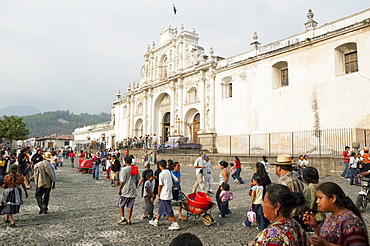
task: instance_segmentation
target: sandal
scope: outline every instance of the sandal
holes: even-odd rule
[[[13,227],[17,227],[18,226],[14,223],[10,223],[9,226],[10,227],[15,228]]]

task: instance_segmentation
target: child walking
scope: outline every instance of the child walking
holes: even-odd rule
[[[146,181],[144,184],[144,194],[143,194],[145,202],[144,218],[147,218],[151,220],[153,219],[153,211],[154,207],[152,199],[153,193],[152,194],[153,189],[153,185],[152,182],[154,178],[152,173],[147,173],[146,176]]]
[[[264,218],[262,210],[263,194],[263,187],[261,184],[262,182],[260,177],[259,176],[255,176],[252,180],[252,185],[253,185],[251,189],[252,190],[252,194],[251,198],[250,207],[256,214],[256,220],[259,225],[258,225],[257,229],[261,231],[264,230]],[[251,227],[251,223],[247,218],[243,225],[247,227]]]
[[[223,183],[220,188],[221,190],[220,196],[221,204],[221,214],[218,216],[223,218],[227,215],[231,215],[232,213],[232,212],[229,208],[229,201],[233,199],[233,194],[234,193],[230,192],[230,185],[226,183]]]

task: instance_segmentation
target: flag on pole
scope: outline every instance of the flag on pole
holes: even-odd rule
[[[173,5],[173,10],[175,16],[177,12],[177,10],[174,4]]]

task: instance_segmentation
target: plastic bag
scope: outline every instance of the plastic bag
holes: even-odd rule
[[[249,222],[254,223],[256,222],[256,214],[252,209],[251,207],[250,209],[247,213],[247,217]]]

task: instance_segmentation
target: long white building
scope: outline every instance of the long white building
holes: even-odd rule
[[[236,153],[244,153],[246,148],[255,153],[283,152],[284,148],[278,146],[289,145],[294,139],[293,135],[289,141],[282,136],[287,132],[314,131],[308,143],[316,141],[320,131],[344,128],[349,136],[346,141],[361,141],[366,144],[366,132],[362,137],[357,133],[359,129],[370,129],[370,109],[367,105],[370,97],[370,8],[347,17],[319,26],[310,10],[307,15],[307,21],[302,32],[266,45],[261,45],[258,41],[258,35],[254,33],[250,50],[232,57],[223,58],[215,54],[212,48],[205,49],[198,44],[199,36],[195,31],[186,31],[182,25],[179,29],[168,26],[161,30],[159,43],[148,46],[144,56],[144,63],[140,72],[140,80],[129,84],[125,94],[118,94],[112,108],[112,121],[95,133],[96,140],[107,141],[110,146],[128,137],[137,137],[147,134],[161,136],[164,142],[170,136],[184,136],[212,151],[227,153],[229,146],[233,147]],[[75,139],[87,139],[91,130],[91,126],[74,130]],[[331,147],[323,146],[322,151],[330,151]],[[316,153],[319,148],[313,147],[310,152]],[[271,133],[276,140],[271,143]],[[277,138],[276,133],[285,133]],[[338,132],[330,135],[335,138]],[[268,141],[268,148],[263,142]]]

